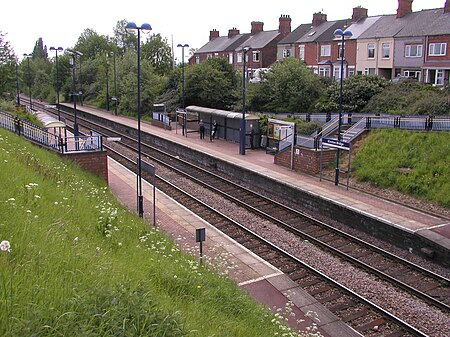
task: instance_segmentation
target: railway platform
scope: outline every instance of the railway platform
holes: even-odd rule
[[[307,313],[316,313],[320,321],[316,322],[324,336],[361,336],[325,309],[277,269],[267,264],[237,243],[223,235],[205,222],[171,199],[157,191],[156,200],[156,214],[158,226],[188,251],[197,253],[195,238],[195,229],[205,227],[207,240],[204,246],[204,255],[207,259],[224,257],[234,265],[229,276],[257,300],[270,308],[285,308],[288,302],[292,300],[295,315],[289,322],[294,325],[298,323],[301,329],[314,323]],[[247,149],[245,155],[239,155],[239,144],[219,139],[201,139],[197,133],[189,133],[184,137],[180,130],[169,130],[141,122],[142,132],[156,135],[192,149],[203,152],[255,172],[268,178],[281,181],[312,194],[381,221],[405,232],[421,236],[440,245],[445,249],[450,250],[450,222],[446,220],[357,191],[349,190],[342,186],[335,186],[332,182],[324,181],[320,182],[318,178],[302,174],[274,164],[273,156],[260,149]],[[132,209],[136,209],[136,179],[134,174],[128,171],[116,162],[109,160],[109,183],[112,190],[123,204]],[[86,106],[79,109],[109,119],[133,128],[137,128],[136,120],[123,116],[116,116],[106,111]],[[144,187],[145,215],[151,224],[152,217],[151,210],[152,196],[148,194],[153,189]],[[304,320],[299,324],[297,319]]]

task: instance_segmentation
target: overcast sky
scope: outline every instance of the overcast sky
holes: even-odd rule
[[[219,31],[221,36],[227,35],[229,29],[235,27],[242,33],[249,33],[252,21],[264,21],[264,30],[278,30],[278,20],[281,14],[289,15],[292,20],[292,31],[300,24],[312,22],[313,13],[321,11],[328,15],[328,21],[352,17],[352,8],[360,5],[368,9],[369,16],[384,14],[395,14],[398,6],[398,0],[337,0],[262,0],[256,1],[234,0],[219,1],[203,0],[186,1],[172,0],[121,1],[89,0],[64,1],[48,0],[3,0],[0,9],[0,32],[7,33],[6,38],[20,59],[24,53],[31,53],[36,41],[42,36],[45,45],[66,48],[73,47],[84,29],[94,29],[98,34],[112,36],[116,23],[121,20],[132,21],[138,25],[149,23],[153,28],[152,33],[159,33],[163,38],[167,38],[169,44],[175,46],[175,56],[180,63],[181,57],[181,48],[176,48],[177,43],[189,44],[191,48],[199,48],[208,42],[210,30],[215,29]],[[445,0],[414,0],[413,11],[444,7]],[[185,49],[186,58],[188,53]]]

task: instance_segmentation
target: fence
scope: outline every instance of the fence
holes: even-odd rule
[[[0,125],[1,127],[24,137],[27,139],[46,147],[62,153],[81,151],[102,151],[102,139],[100,135],[83,136],[73,137],[63,137],[56,133],[52,133],[45,129],[28,121],[20,119],[8,113],[0,111]]]

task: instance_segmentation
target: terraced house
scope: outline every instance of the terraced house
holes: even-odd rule
[[[450,0],[446,0],[443,8],[432,9],[413,12],[413,0],[398,0],[398,13],[368,17],[368,8],[354,7],[351,19],[327,21],[327,15],[321,12],[313,14],[312,22],[300,25],[291,32],[291,18],[285,14],[280,17],[278,31],[263,32],[263,22],[252,22],[251,34],[240,34],[234,27],[226,37],[220,37],[217,31],[211,31],[210,41],[192,56],[189,63],[198,63],[210,57],[226,57],[236,69],[243,69],[243,48],[248,46],[247,60],[249,77],[257,68],[268,68],[274,61],[289,57],[294,57],[303,61],[311,71],[321,76],[339,79],[341,63],[341,40],[334,37],[335,29],[350,30],[353,36],[345,42],[344,78],[355,74],[378,75],[390,79],[407,77],[438,86],[447,86],[450,75],[450,53],[448,47],[450,43]]]

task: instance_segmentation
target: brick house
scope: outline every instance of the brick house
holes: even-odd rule
[[[291,18],[287,15],[281,15],[279,19],[279,26],[278,30],[264,31],[264,22],[256,21],[251,22],[251,33],[242,34],[236,28],[230,29],[227,36],[221,36],[217,30],[210,31],[210,37],[209,42],[196,51],[189,61],[190,64],[197,64],[209,58],[220,57],[226,58],[231,65],[236,69],[242,70],[243,64],[243,47],[248,48],[246,55],[246,65],[248,73],[251,75],[255,69],[262,68],[268,68],[276,61],[277,49],[278,43],[291,32]]]

